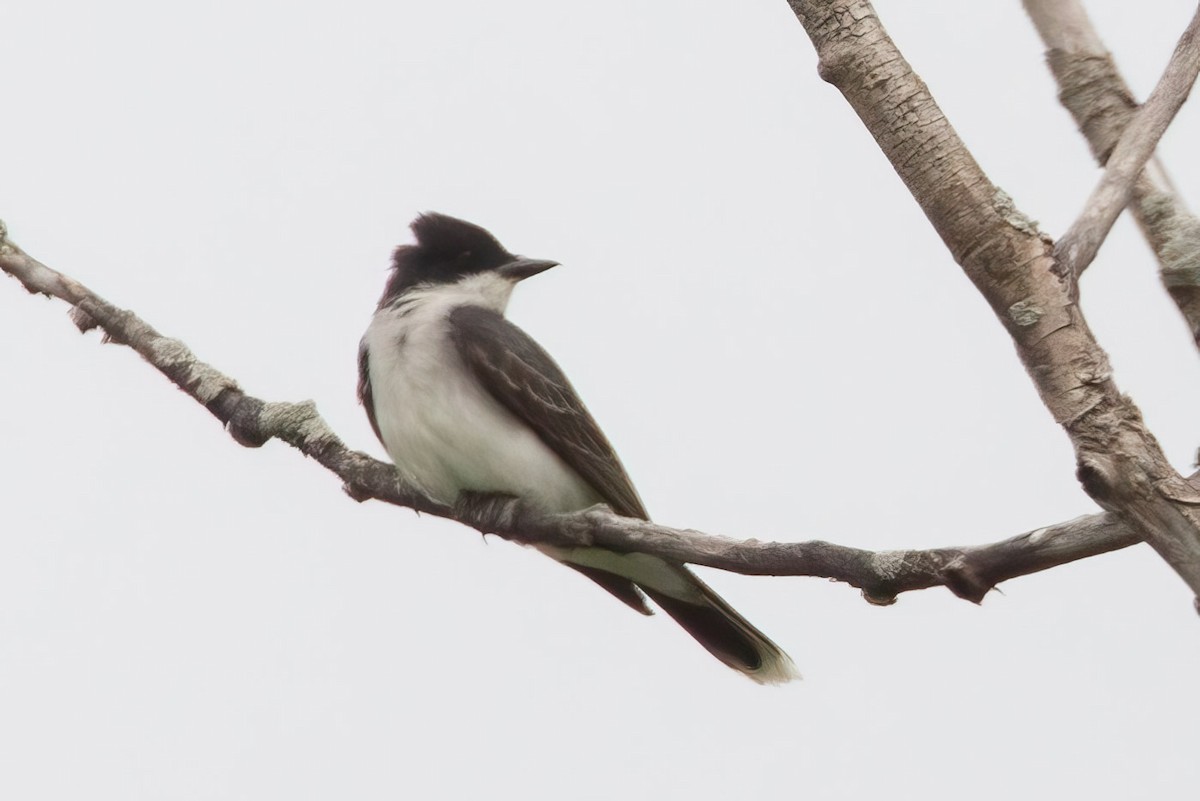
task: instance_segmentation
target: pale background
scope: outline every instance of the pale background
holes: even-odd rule
[[[1,216],[24,249],[142,316],[267,400],[312,400],[349,445],[383,456],[354,397],[356,346],[409,220],[424,209],[451,213],[490,227],[511,250],[564,263],[520,288],[509,312],[557,357],[608,432],[658,521],[722,534],[891,548],[985,542],[1095,510],[1075,483],[1072,453],[1019,366],[1011,345],[838,92],[818,79],[812,45],[783,0],[615,2],[58,2],[15,0],[4,7]],[[641,619],[582,579],[530,551],[400,509],[350,501],[330,474],[277,442],[255,452],[235,445],[210,415],[125,349],[74,333],[61,303],[36,298],[0,279],[0,523],[0,797],[15,799],[751,798],[1196,798],[1200,628],[1186,588],[1146,546],[1013,581],[978,608],[935,589],[874,609],[849,588],[819,580],[704,576],[793,655],[806,681],[763,689],[721,667],[665,618]],[[881,17],[993,180],[1054,236],[1065,230],[1099,176],[1043,68],[1040,44],[1017,2],[880,2]],[[1199,441],[1196,353],[1131,222],[1122,219],[1083,284],[1085,312],[1176,467],[1188,469]],[[1149,93],[1193,7],[1183,0],[1132,4],[1092,2],[1096,24],[1140,97]],[[1159,151],[1186,197],[1200,204],[1200,118],[1192,101]]]

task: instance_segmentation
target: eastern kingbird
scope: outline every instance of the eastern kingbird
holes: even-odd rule
[[[397,247],[386,288],[359,348],[359,395],[374,430],[402,476],[434,499],[452,506],[464,492],[509,494],[545,513],[565,513],[604,503],[619,515],[648,520],[648,514],[616,453],[556,363],[533,339],[503,316],[513,288],[521,281],[555,266],[556,262],[512,255],[484,228],[455,218],[432,213],[419,216],[410,226],[417,244]],[[682,564],[639,553],[621,553],[595,547],[566,548],[538,545],[540,551],[585,575],[639,613],[650,615],[646,595],[720,661],[760,683],[779,683],[799,677],[789,657]]]

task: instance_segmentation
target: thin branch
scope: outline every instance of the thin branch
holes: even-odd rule
[[[1080,215],[1058,242],[1055,253],[1062,270],[1068,275],[1077,276],[1090,265],[1112,226],[1128,202],[1135,182],[1166,130],[1188,96],[1200,70],[1200,43],[1196,40],[1200,29],[1200,7],[1183,33],[1159,82],[1145,103],[1128,124],[1107,161],[1105,172]]]
[[[1078,0],[1023,0],[1024,7],[1049,50],[1098,56],[1103,56],[1107,54],[1082,5]]]
[[[255,448],[276,437],[320,463],[342,480],[345,491],[358,501],[374,499],[453,520],[512,541],[577,546],[597,544],[626,552],[640,552],[749,575],[812,576],[837,580],[861,589],[867,601],[881,605],[891,604],[901,592],[944,586],[962,598],[978,603],[998,582],[1139,543],[1139,536],[1115,514],[1096,514],[1028,532],[997,543],[979,546],[875,552],[818,541],[795,543],[741,541],[620,517],[601,506],[569,515],[539,516],[512,499],[501,498],[464,504],[453,509],[434,502],[400,480],[393,466],[346,447],[310,403],[269,403],[244,393],[233,379],[198,359],[181,341],[167,338],[133,313],[113,306],[83,285],[31,258],[8,239],[0,222],[0,269],[18,279],[29,292],[57,297],[72,305],[72,318],[82,331],[99,326],[108,340],[130,347],[220,420],[239,444]]]
[[[1094,338],[1076,302],[1074,275],[1063,273],[1054,255],[1052,242],[987,178],[918,76],[886,32],[868,0],[788,0],[812,41],[819,59],[818,74],[841,91],[926,214],[956,260],[1004,324],[1045,406],[1067,433],[1074,447],[1082,488],[1105,509],[1121,514],[1200,597],[1200,494],[1170,466],[1135,405],[1115,386],[1106,355]]]
[[[1046,61],[1058,85],[1060,102],[1071,114],[1098,162],[1103,166],[1137,110],[1136,101],[1098,35],[1079,0],[1024,0],[1024,5],[1046,47]],[[1152,158],[1133,186],[1131,208],[1144,236],[1159,260],[1161,280],[1186,321],[1195,343],[1200,348],[1200,220],[1189,211],[1157,158]]]

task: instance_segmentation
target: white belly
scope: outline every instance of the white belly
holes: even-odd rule
[[[368,363],[376,421],[385,447],[400,472],[435,499],[451,505],[461,491],[500,492],[521,496],[551,513],[582,509],[601,501],[598,495],[528,427],[498,402],[470,374],[447,335],[447,309],[442,304],[426,303],[411,306],[401,313],[388,308],[377,313],[367,331]]]

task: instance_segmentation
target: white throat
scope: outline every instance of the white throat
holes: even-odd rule
[[[503,315],[507,306],[516,282],[491,271],[466,276],[453,284],[419,284],[406,291],[396,302],[402,306],[415,305],[434,305],[448,309],[464,305],[479,306],[493,310]]]

